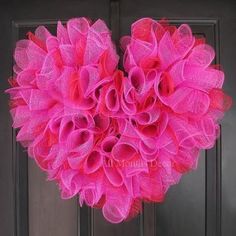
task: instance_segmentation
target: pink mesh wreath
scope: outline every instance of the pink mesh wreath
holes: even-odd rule
[[[118,223],[139,213],[142,201],[162,202],[169,186],[178,183],[182,174],[196,167],[200,149],[212,148],[219,133],[218,122],[231,104],[231,98],[222,91],[224,73],[211,63],[215,56],[214,50],[201,39],[195,38],[189,26],[184,23],[178,27],[168,25],[166,21],[158,21],[148,18],[138,20],[131,26],[131,36],[126,36],[121,39],[121,45],[124,51],[124,64],[125,73],[117,69],[119,57],[111,40],[110,32],[105,23],[99,19],[93,23],[85,18],[70,19],[65,26],[58,22],[57,29],[57,36],[53,36],[44,26],[39,26],[34,33],[29,32],[27,40],[21,40],[17,43],[14,55],[15,60],[14,75],[10,82],[12,87],[6,91],[10,94],[10,111],[13,118],[13,127],[19,129],[17,140],[28,149],[29,156],[33,158],[41,169],[47,172],[49,180],[56,180],[61,190],[61,198],[67,199],[79,194],[79,201],[81,205],[85,202],[88,206],[101,208],[105,218],[112,223]]]

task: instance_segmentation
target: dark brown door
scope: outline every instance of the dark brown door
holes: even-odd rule
[[[64,21],[73,17],[86,16],[93,19],[101,18],[108,24],[113,32],[113,38],[117,43],[120,36],[129,33],[130,26],[136,19],[147,16],[157,19],[164,17],[169,18],[170,22],[177,25],[184,22],[190,24],[195,34],[204,35],[216,51],[216,63],[222,63],[226,75],[225,90],[236,99],[236,70],[235,61],[236,49],[235,45],[236,39],[236,2],[227,0],[223,1],[203,1],[146,0],[132,1],[124,0],[118,1],[110,0],[29,0],[15,1],[1,1],[0,6],[0,76],[1,80],[0,139],[0,177],[1,189],[0,200],[0,236],[100,236],[104,235],[141,236],[232,236],[236,235],[236,160],[235,156],[236,150],[236,111],[235,107],[226,115],[221,127],[223,131],[213,150],[202,152],[197,170],[184,176],[179,184],[171,188],[163,204],[144,204],[143,209],[143,214],[130,221],[117,225],[113,225],[105,221],[100,210],[92,210],[86,207],[78,208],[77,199],[64,201],[60,199],[56,184],[45,181],[46,177],[31,159],[27,158],[26,152],[15,141],[15,133],[11,128],[11,121],[8,109],[8,96],[3,93],[8,86],[7,79],[12,72],[12,53],[15,41],[25,37],[25,33],[41,24],[45,25],[54,32],[57,19]]]

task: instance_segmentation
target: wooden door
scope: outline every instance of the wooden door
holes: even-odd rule
[[[188,23],[196,34],[204,35],[216,51],[216,63],[222,63],[226,76],[224,88],[235,100],[236,83],[235,50],[236,34],[236,3],[230,0],[220,1],[190,1],[184,0],[180,1],[168,0],[164,1],[152,0],[123,0],[119,1],[97,0],[50,0],[30,0],[15,1],[0,1],[0,76],[2,80],[0,105],[0,143],[1,147],[0,170],[1,193],[0,198],[0,235],[7,236],[106,236],[110,235],[135,236],[188,236],[236,236],[236,173],[235,169],[236,161],[236,144],[234,135],[236,131],[236,110],[234,106],[226,115],[221,127],[222,133],[214,148],[201,154],[197,170],[184,176],[179,184],[171,188],[167,194],[165,202],[161,204],[143,204],[143,213],[134,219],[117,225],[113,225],[105,221],[100,210],[95,210],[85,207],[79,208],[76,198],[67,201],[61,200],[55,183],[45,181],[46,177],[39,169],[32,159],[28,159],[27,154],[15,140],[15,132],[11,128],[11,120],[8,110],[8,96],[2,93],[8,87],[7,79],[12,72],[12,54],[16,40],[25,37],[25,33],[42,24],[54,32],[57,20],[65,21],[70,18],[84,16],[94,19],[101,18],[109,25],[113,33],[113,39],[117,43],[121,35],[129,34],[131,24],[137,19],[146,16],[158,19],[166,16],[172,24]]]

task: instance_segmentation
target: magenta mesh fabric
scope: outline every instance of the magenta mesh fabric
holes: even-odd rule
[[[117,223],[137,215],[141,208],[141,201],[162,202],[170,185],[178,183],[182,174],[196,168],[200,149],[212,148],[219,133],[219,121],[231,104],[231,98],[222,91],[224,72],[211,64],[215,56],[213,48],[206,44],[204,40],[195,38],[189,26],[184,24],[177,28],[164,21],[158,21],[148,18],[139,19],[131,27],[131,36],[125,36],[120,40],[124,53],[124,72],[117,68],[119,58],[111,39],[110,31],[102,20],[92,22],[85,18],[76,18],[68,21],[65,27],[58,21],[56,37],[52,35],[44,26],[39,26],[34,33],[28,33],[28,39],[17,41],[15,55],[14,77],[10,80],[11,88],[6,91],[10,94],[10,111],[13,118],[13,127],[18,129],[17,139],[28,151],[29,156],[33,158],[41,169],[48,173],[48,179],[56,181],[61,191],[61,198],[66,199],[79,195],[79,203],[94,207],[101,208],[105,218],[112,223]]]

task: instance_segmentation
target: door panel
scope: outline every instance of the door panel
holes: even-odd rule
[[[43,235],[48,236],[99,236],[103,235],[142,236],[188,236],[236,236],[235,222],[236,218],[236,174],[234,166],[236,162],[234,155],[236,150],[235,143],[236,123],[235,125],[236,110],[234,106],[226,115],[221,127],[222,133],[214,148],[206,152],[201,153],[197,170],[183,176],[179,184],[170,188],[164,203],[158,204],[143,204],[142,214],[131,220],[117,225],[113,225],[105,221],[100,210],[85,207],[79,208],[76,198],[64,201],[60,199],[60,194],[55,182],[47,182],[45,174],[41,172],[32,159],[28,159],[26,152],[15,140],[15,132],[11,128],[11,121],[7,107],[8,96],[2,95],[7,86],[7,79],[12,72],[12,54],[16,40],[23,38],[29,30],[33,30],[40,24],[46,25],[51,31],[55,32],[56,23],[59,19],[63,21],[73,17],[86,16],[92,19],[102,18],[111,27],[113,39],[118,47],[119,37],[130,33],[130,26],[136,19],[147,16],[157,19],[164,17],[168,18],[174,24],[189,23],[196,35],[204,35],[208,41],[216,50],[216,63],[222,63],[226,75],[225,90],[235,99],[236,83],[234,77],[236,76],[235,57],[236,52],[234,44],[236,40],[236,20],[235,16],[236,4],[232,1],[181,1],[168,0],[164,1],[148,0],[137,0],[133,1],[121,0],[87,0],[70,0],[34,1],[25,0],[20,3],[14,1],[0,2],[0,64],[1,68],[0,73],[3,83],[1,87],[0,134],[1,153],[0,168],[1,193],[0,198],[0,220],[1,224],[0,235],[31,236]]]
[[[118,224],[114,225],[104,220],[101,210],[93,210],[93,226],[94,236],[107,235],[112,235],[116,236],[125,235],[140,235],[140,226],[139,228],[140,222],[140,217],[137,217],[134,219],[121,224],[123,225]]]
[[[46,176],[41,171],[33,160],[29,160],[28,165],[28,191],[29,197],[28,201],[29,211],[29,220],[28,218],[29,234],[30,236],[55,235],[59,236],[72,235],[77,235],[77,225],[78,205],[75,199],[69,201],[65,201],[61,200],[59,191],[57,185],[53,182],[45,182]]]

